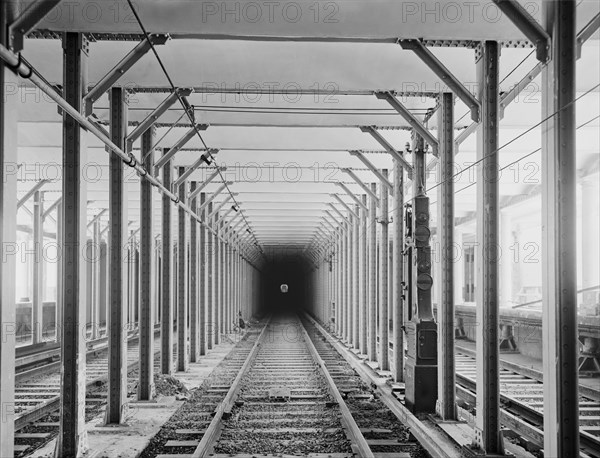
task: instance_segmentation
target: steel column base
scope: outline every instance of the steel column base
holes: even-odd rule
[[[435,413],[438,389],[437,382],[437,326],[435,322],[413,322],[406,323],[406,337],[408,348],[408,353],[405,366],[405,398],[406,406],[414,413]]]

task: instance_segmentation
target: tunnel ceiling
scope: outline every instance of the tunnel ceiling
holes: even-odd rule
[[[345,212],[333,193],[354,209],[354,203],[338,183],[358,194],[364,192],[343,169],[350,168],[364,183],[376,182],[375,176],[349,150],[361,150],[376,167],[392,169],[392,158],[370,134],[361,131],[360,126],[373,126],[398,151],[410,140],[409,126],[386,101],[377,98],[374,91],[391,91],[436,135],[436,94],[446,86],[412,51],[401,48],[398,39],[421,38],[434,54],[472,93],[476,91],[474,40],[491,39],[504,42],[501,59],[501,91],[508,91],[536,65],[535,52],[522,34],[504,17],[492,18],[492,4],[484,3],[452,20],[454,12],[438,2],[361,1],[316,3],[321,14],[316,21],[307,3],[299,3],[302,14],[297,21],[276,11],[253,22],[250,10],[240,11],[243,20],[238,21],[219,10],[224,3],[164,0],[139,3],[140,18],[150,33],[169,34],[171,39],[156,48],[176,86],[195,89],[189,97],[206,146],[218,149],[215,163],[228,168],[223,173],[246,220],[239,230],[250,229],[253,241],[276,258],[281,246],[292,252],[305,253],[320,227],[331,204]],[[141,30],[124,1],[108,2],[79,1],[69,15],[64,4],[52,11],[25,42],[23,54],[48,81],[60,85],[62,77],[61,31],[90,32],[89,86],[99,80],[142,39]],[[51,181],[44,187],[46,202],[53,202],[59,195],[61,154],[61,117],[55,105],[25,84],[20,90],[19,133],[19,194],[24,195],[41,175]],[[540,119],[540,77],[533,80],[533,91],[506,108],[501,126],[501,145],[518,136],[500,155],[501,168],[530,152],[531,164],[539,164],[540,129],[519,136]],[[153,54],[149,52],[118,82],[130,90],[129,113],[130,131],[168,95],[170,88]],[[108,156],[99,140],[89,135],[90,179],[88,183],[89,219],[108,206]],[[191,127],[178,104],[160,118],[156,139],[163,138],[158,147],[170,147]],[[600,80],[598,61],[598,32],[584,46],[581,67],[590,70],[578,73],[577,91],[586,91]],[[596,122],[578,133],[577,167],[583,170],[598,166]],[[468,218],[476,205],[472,174],[463,172],[457,179],[456,217]],[[504,173],[499,188],[504,199],[536,192],[536,184],[514,179],[514,174]],[[139,228],[139,178],[132,173],[127,178],[130,230]],[[175,167],[190,167],[205,150],[200,140],[194,136],[174,158]],[[457,165],[464,168],[475,161],[476,137],[472,135],[458,148]],[[600,8],[596,0],[578,3],[578,27],[582,27]],[[472,123],[466,105],[457,99],[455,113],[457,135]],[[108,98],[105,94],[94,105],[94,119],[105,126],[109,119]],[[599,104],[597,90],[576,104],[578,112],[585,113]],[[203,182],[214,169],[202,165],[189,179]],[[527,2],[527,6],[539,20],[540,2]],[[211,194],[222,184],[217,179],[204,189]],[[19,212],[19,223],[30,224],[28,213]],[[436,185],[434,172],[428,176],[428,188]],[[160,211],[161,201],[157,192],[154,197],[156,211]],[[228,194],[223,194],[214,201],[217,206]],[[139,157],[139,140],[132,151]],[[436,191],[430,192],[434,206]]]

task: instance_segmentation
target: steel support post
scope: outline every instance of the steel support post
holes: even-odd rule
[[[137,396],[138,400],[151,400],[154,396],[154,321],[155,299],[153,295],[155,262],[154,257],[154,228],[152,184],[143,178],[140,182],[140,281],[139,292],[140,296],[139,323],[139,376]],[[151,127],[142,134],[141,141],[141,156],[146,170],[154,171],[154,151],[150,149],[154,142],[155,128]]]
[[[11,323],[16,323],[16,276],[16,220],[17,210],[18,116],[19,99],[15,94],[9,95],[11,89],[19,86],[19,78],[0,60],[0,134],[0,245],[2,249],[3,259],[0,265],[0,323],[3,328],[0,343],[0,402],[3,416],[0,422],[0,456],[14,457],[14,424],[15,342],[16,328],[10,329]],[[0,5],[0,45],[8,46],[8,26],[16,17],[17,5],[2,1]]]
[[[352,268],[353,278],[353,305],[352,328],[353,329],[352,344],[355,348],[359,348],[360,320],[360,256],[360,221],[358,216],[353,218],[354,225],[353,236],[353,264]],[[358,215],[360,211],[360,207],[356,204],[354,211]]]
[[[379,222],[381,226],[379,249],[379,365],[380,369],[385,371],[389,370],[389,330],[388,307],[388,267],[389,259],[388,228],[389,223],[388,208],[388,189],[383,182],[380,185],[380,207]],[[382,174],[386,179],[388,176],[388,169],[382,169]]]
[[[161,284],[161,374],[170,375],[173,370],[173,296],[172,292],[173,284],[173,257],[172,234],[172,204],[171,200],[168,196],[162,195],[162,246],[161,267],[162,273]],[[162,168],[163,185],[169,190],[172,186],[172,162],[168,160]],[[168,147],[163,150],[163,156],[168,153]]]
[[[543,308],[544,417],[544,455],[549,456],[579,456],[578,366],[577,279],[576,238],[576,113],[575,99],[576,77],[576,1],[543,1],[542,24],[552,37],[552,61],[542,70],[542,119],[548,119],[542,126],[542,252],[543,265],[542,286]]]
[[[86,135],[77,122],[70,115],[63,113],[63,169],[62,192],[62,228],[63,236],[61,241],[62,257],[63,298],[61,332],[61,370],[60,427],[55,450],[55,457],[77,457],[84,453],[87,448],[87,435],[85,429],[86,350],[85,338],[81,331],[86,323],[85,308],[86,288],[85,261],[82,249],[86,241],[87,219],[87,189],[85,175],[85,167],[87,163],[87,152]],[[63,95],[66,101],[79,112],[84,111],[82,98],[87,85],[87,69],[88,47],[87,39],[81,33],[65,33],[62,39],[64,71]],[[6,191],[7,185],[4,181],[3,186]],[[8,268],[4,262],[2,268]],[[14,217],[16,212],[9,216]]]
[[[32,265],[33,269],[33,273],[32,277],[33,281],[32,322],[32,344],[42,343],[43,337],[43,280],[44,276],[43,247],[43,191],[37,191],[34,193],[33,206],[33,247],[34,257]]]
[[[368,346],[368,354],[369,360],[374,361],[377,359],[377,268],[377,227],[376,222],[377,202],[376,193],[377,187],[375,183],[371,183],[371,195],[369,201],[369,301]]]
[[[102,283],[102,244],[100,219],[93,222],[93,226],[93,299],[92,332],[92,341],[100,337],[100,315],[103,296]]]
[[[206,329],[207,337],[207,349],[212,349],[215,342],[214,310],[215,304],[215,296],[216,274],[215,268],[216,256],[216,244],[214,234],[209,229],[207,232],[208,237],[207,246],[207,257],[206,261],[207,271],[207,302],[206,306],[207,316],[207,325]],[[203,219],[208,225],[207,215],[212,212],[212,203],[209,203],[207,207],[203,209]]]
[[[187,214],[183,208],[179,207],[178,212],[178,273],[177,302],[178,312],[177,323],[178,341],[177,350],[178,354],[177,359],[177,370],[183,372],[187,371],[188,367],[188,287],[188,246],[186,224],[186,218]],[[181,202],[185,202],[187,194],[187,189],[186,182],[179,184],[178,195]],[[178,176],[181,176],[185,171],[185,167],[178,167]]]
[[[477,132],[478,141],[477,156],[477,253],[476,257],[479,261],[476,296],[477,308],[476,344],[477,356],[477,408],[475,435],[475,445],[487,454],[503,454],[503,444],[500,419],[499,372],[499,346],[498,342],[499,316],[498,251],[499,233],[499,168],[498,164],[499,110],[499,59],[501,46],[497,42],[487,41],[481,44],[478,54],[477,69],[479,96],[482,122]]]
[[[221,309],[220,311],[221,303],[221,281],[222,273],[221,269],[222,257],[222,249],[221,242],[217,234],[221,234],[216,227],[215,229],[216,233],[213,239],[214,241],[214,300],[213,304],[214,308],[213,313],[213,321],[214,343],[217,346],[220,342],[220,325]],[[213,216],[210,226],[214,227],[216,216]]]
[[[199,354],[199,330],[198,326],[199,318],[199,297],[198,258],[198,237],[199,239],[198,223],[195,217],[190,216],[189,273],[189,292],[190,334],[190,362],[197,362]],[[189,206],[195,213],[197,210],[197,197],[190,199]],[[190,184],[190,194],[196,189],[197,182],[193,181]]]
[[[342,303],[343,299],[342,288],[343,280],[342,276],[343,260],[343,256],[342,252],[343,248],[342,237],[342,230],[337,229],[338,236],[337,234],[336,271],[336,296],[335,319],[335,331],[338,336],[341,336],[342,328]]]
[[[351,345],[352,337],[353,293],[353,256],[354,252],[353,247],[353,230],[352,217],[349,213],[345,224],[347,229],[346,236],[346,254],[345,277],[346,298],[345,319],[345,333],[344,338],[348,345]]]
[[[226,279],[228,275],[226,275],[227,249],[227,246],[223,240],[219,239],[219,245],[220,243],[219,252],[219,288],[218,311],[219,330],[220,336],[224,336],[225,332],[226,307],[225,300],[226,290],[225,292],[226,284]],[[223,234],[222,227],[221,225],[218,230],[221,235]],[[219,215],[215,215],[215,223],[218,216]]]
[[[121,424],[126,413],[127,399],[127,322],[126,272],[125,267],[130,268],[134,260],[133,250],[130,249],[129,256],[125,253],[127,240],[127,198],[128,194],[125,182],[125,165],[120,157],[111,154],[109,158],[109,233],[110,241],[109,250],[110,276],[108,338],[109,336],[108,397],[105,420],[106,424]],[[125,89],[120,87],[113,87],[110,91],[110,132],[112,141],[120,148],[124,148],[127,131],[127,95]]]
[[[61,330],[63,318],[64,288],[63,264],[60,260],[56,263],[57,277],[56,308],[55,323],[56,343],[60,343],[62,336]],[[57,244],[61,244],[64,236],[63,226],[64,222],[62,197],[61,200],[58,204],[56,211],[56,238]],[[106,251],[104,254],[104,268],[106,268]],[[105,301],[106,299],[106,289],[102,293]],[[106,277],[106,272],[104,271],[104,277]]]
[[[207,263],[207,241],[205,224],[200,224],[199,231],[199,270],[198,274],[199,278],[198,304],[199,312],[199,320],[198,327],[199,333],[198,337],[199,343],[199,356],[206,356],[207,348],[207,340],[206,336],[207,332],[207,288],[208,284],[207,279],[208,272]],[[201,206],[206,201],[206,193],[201,192],[199,202]],[[206,209],[199,215],[204,222],[206,214]]]
[[[394,356],[393,365],[393,376],[395,381],[400,382],[404,382],[404,303],[403,298],[404,292],[402,287],[403,271],[404,226],[403,210],[404,206],[404,172],[402,164],[398,161],[394,159],[394,204],[393,213],[394,227],[393,244],[392,267],[392,286],[393,347]]]
[[[348,330],[347,323],[348,303],[349,299],[348,292],[348,241],[349,229],[343,231],[342,238],[342,299],[341,303],[342,311],[342,331],[340,336],[343,340],[347,339]]]
[[[368,330],[368,244],[367,221],[368,217],[367,204],[367,195],[363,193],[361,197],[360,216],[360,257],[359,261],[360,267],[360,298],[359,302],[360,324],[359,348],[361,354],[367,354]]]
[[[455,257],[454,233],[454,148],[454,94],[447,92],[440,95],[441,99],[440,107],[438,111],[439,171],[439,184],[437,190],[438,211],[437,224],[437,238],[439,247],[440,265],[439,294],[437,302],[438,342],[438,400],[436,406],[437,414],[444,420],[456,420],[455,387],[454,323],[454,265],[458,258]]]

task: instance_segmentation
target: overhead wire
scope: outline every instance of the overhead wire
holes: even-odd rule
[[[207,151],[207,154],[212,158],[212,162],[232,199],[235,206],[239,208],[237,201],[222,173],[218,163],[210,153],[210,151],[197,126],[192,106],[190,106],[178,92],[176,87],[167,69],[159,55],[151,39],[149,34],[131,0],[126,0],[145,38],[148,42],[153,53],[172,90],[176,95],[179,102],[186,113],[192,124],[196,134]],[[243,213],[241,213],[242,218],[247,227],[247,230],[251,233],[256,243],[256,238],[252,232],[250,224]],[[262,250],[259,245],[258,249],[262,254]]]

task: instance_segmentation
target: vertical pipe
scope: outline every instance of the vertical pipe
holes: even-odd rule
[[[198,296],[199,318],[199,355],[202,356],[206,354],[207,348],[207,315],[208,299],[207,290],[209,282],[207,280],[208,273],[207,254],[207,245],[206,228],[205,223],[201,223],[199,229],[199,292]],[[206,202],[206,193],[200,192],[200,207]],[[201,217],[202,221],[206,221],[206,208],[203,208],[202,212],[199,216]]]
[[[401,164],[398,160],[394,160],[394,207],[393,211],[394,227],[393,260],[393,295],[392,299],[393,309],[393,348],[394,352],[393,375],[395,381],[399,382],[404,380],[404,308],[402,283],[403,275],[403,257],[402,253],[404,244],[404,224],[403,217],[404,195],[404,181],[403,168]]]
[[[153,292],[155,280],[153,276],[155,265],[153,200],[152,185],[146,180],[141,179],[140,184],[140,280],[139,292],[140,298],[139,321],[139,376],[137,396],[138,400],[151,400],[154,396],[154,325],[155,299]],[[141,151],[140,155],[143,159],[144,169],[154,171],[154,152],[151,148],[155,138],[155,128],[151,127],[142,134],[141,141]]]
[[[438,118],[440,183],[438,187],[438,198],[437,239],[439,243],[440,285],[437,308],[438,330],[438,400],[436,407],[438,415],[444,420],[456,420],[455,389],[454,334],[454,269],[455,259],[453,254],[455,249],[454,242],[454,182],[453,178],[454,168],[454,118],[453,114],[454,104],[454,96],[451,92],[441,93],[441,105]]]
[[[499,168],[498,164],[499,104],[499,64],[500,46],[497,42],[487,41],[482,44],[477,66],[481,106],[481,116],[482,122],[478,130],[477,167],[477,258],[479,262],[476,293],[477,307],[477,337],[476,341],[477,357],[477,386],[482,388],[477,390],[477,412],[475,434],[475,444],[487,454],[503,454],[503,445],[500,421],[498,321],[499,296],[497,250],[499,239],[498,235],[499,199],[498,188]]]
[[[542,25],[552,37],[552,60],[542,71],[542,119],[548,119],[542,127],[542,248],[543,268],[542,283],[543,311],[544,423],[544,452],[546,456],[579,456],[578,369],[577,274],[577,253],[575,224],[576,220],[576,108],[574,103],[576,86],[576,1],[545,1],[542,5]]]
[[[214,312],[215,302],[214,295],[215,297],[216,274],[215,268],[216,256],[216,247],[215,238],[211,230],[207,231],[208,236],[207,257],[206,263],[207,267],[207,326],[206,330],[207,334],[207,349],[212,349],[215,342],[215,321]],[[210,202],[204,210],[204,221],[208,222],[207,215],[212,212],[212,202]]]
[[[87,158],[86,134],[75,120],[67,114],[63,114],[63,140],[62,225],[63,237],[61,241],[62,254],[63,292],[61,351],[61,365],[60,428],[55,450],[55,456],[79,456],[87,447],[85,430],[85,399],[86,345],[81,330],[85,325],[85,308],[80,305],[84,303],[86,297],[85,264],[81,251],[86,239],[87,187],[84,175]],[[88,45],[87,40],[82,33],[65,33],[62,40],[64,69],[63,95],[66,101],[80,112],[83,111],[82,97],[87,86],[87,61]],[[5,191],[11,191],[10,181],[1,183]],[[16,208],[14,213],[10,213],[10,218],[16,216]],[[3,264],[4,269],[10,266]],[[7,224],[3,217],[3,225]]]
[[[172,235],[172,207],[170,197],[162,195],[162,248],[161,265],[162,269],[161,288],[162,295],[161,304],[161,370],[162,374],[171,375],[173,368],[173,297],[172,293],[173,283],[173,258]],[[170,160],[164,164],[162,170],[163,176],[163,184],[167,189],[171,189],[173,180],[172,177],[172,161]],[[167,154],[169,150],[166,147],[163,151],[163,155]]]
[[[388,331],[389,327],[388,316],[388,253],[389,249],[388,240],[388,189],[382,182],[380,185],[380,198],[381,204],[380,209],[379,222],[381,226],[381,230],[379,250],[380,250],[379,287],[379,344],[380,350],[379,361],[381,370],[389,370],[389,340]],[[388,169],[382,169],[381,172],[386,179],[388,176]]]
[[[369,330],[368,335],[368,354],[369,360],[374,361],[377,359],[377,342],[376,338],[377,318],[377,232],[376,219],[377,203],[375,197],[371,196],[369,204],[369,321],[368,326]],[[377,188],[375,183],[371,183],[371,189],[374,195]]]
[[[189,320],[190,324],[190,362],[197,362],[199,350],[198,313],[199,302],[198,297],[199,296],[198,289],[198,223],[194,216],[190,216],[189,222],[190,226],[189,273],[189,310],[190,316]],[[197,213],[197,198],[195,197],[189,201],[190,208]],[[193,180],[190,184],[190,193],[196,189],[197,183]]]
[[[2,332],[0,343],[0,403],[4,415],[0,423],[0,456],[14,457],[14,410],[5,406],[14,406],[15,352],[15,328],[10,332],[10,323],[16,323],[16,280],[15,275],[17,249],[10,251],[7,247],[16,246],[17,184],[18,118],[19,98],[15,93],[9,95],[11,88],[17,88],[19,84],[18,77],[0,60],[0,134],[0,246],[2,246],[3,261],[0,265],[0,322],[7,332]],[[12,5],[8,2],[0,2],[0,44],[8,46],[9,37],[7,36],[8,26],[16,17],[16,4]],[[59,331],[61,298],[57,297],[57,341]],[[60,212],[57,221],[57,228],[61,221]],[[57,241],[60,247],[61,240],[57,235]]]
[[[93,245],[94,249],[93,264],[93,293],[94,311],[92,321],[92,340],[97,339],[100,335],[100,316],[102,305],[103,294],[101,277],[103,265],[102,264],[102,244],[100,220],[98,218],[93,225]]]
[[[180,207],[178,209],[178,253],[177,251],[178,271],[177,279],[178,285],[177,303],[178,311],[177,325],[178,337],[178,345],[177,370],[183,372],[187,370],[188,366],[187,348],[188,344],[188,293],[187,286],[188,278],[187,274],[188,260],[188,251],[186,221],[186,213],[184,209]],[[185,181],[179,185],[179,200],[185,203],[186,195],[186,183]],[[179,167],[179,177],[185,172],[185,167]]]

